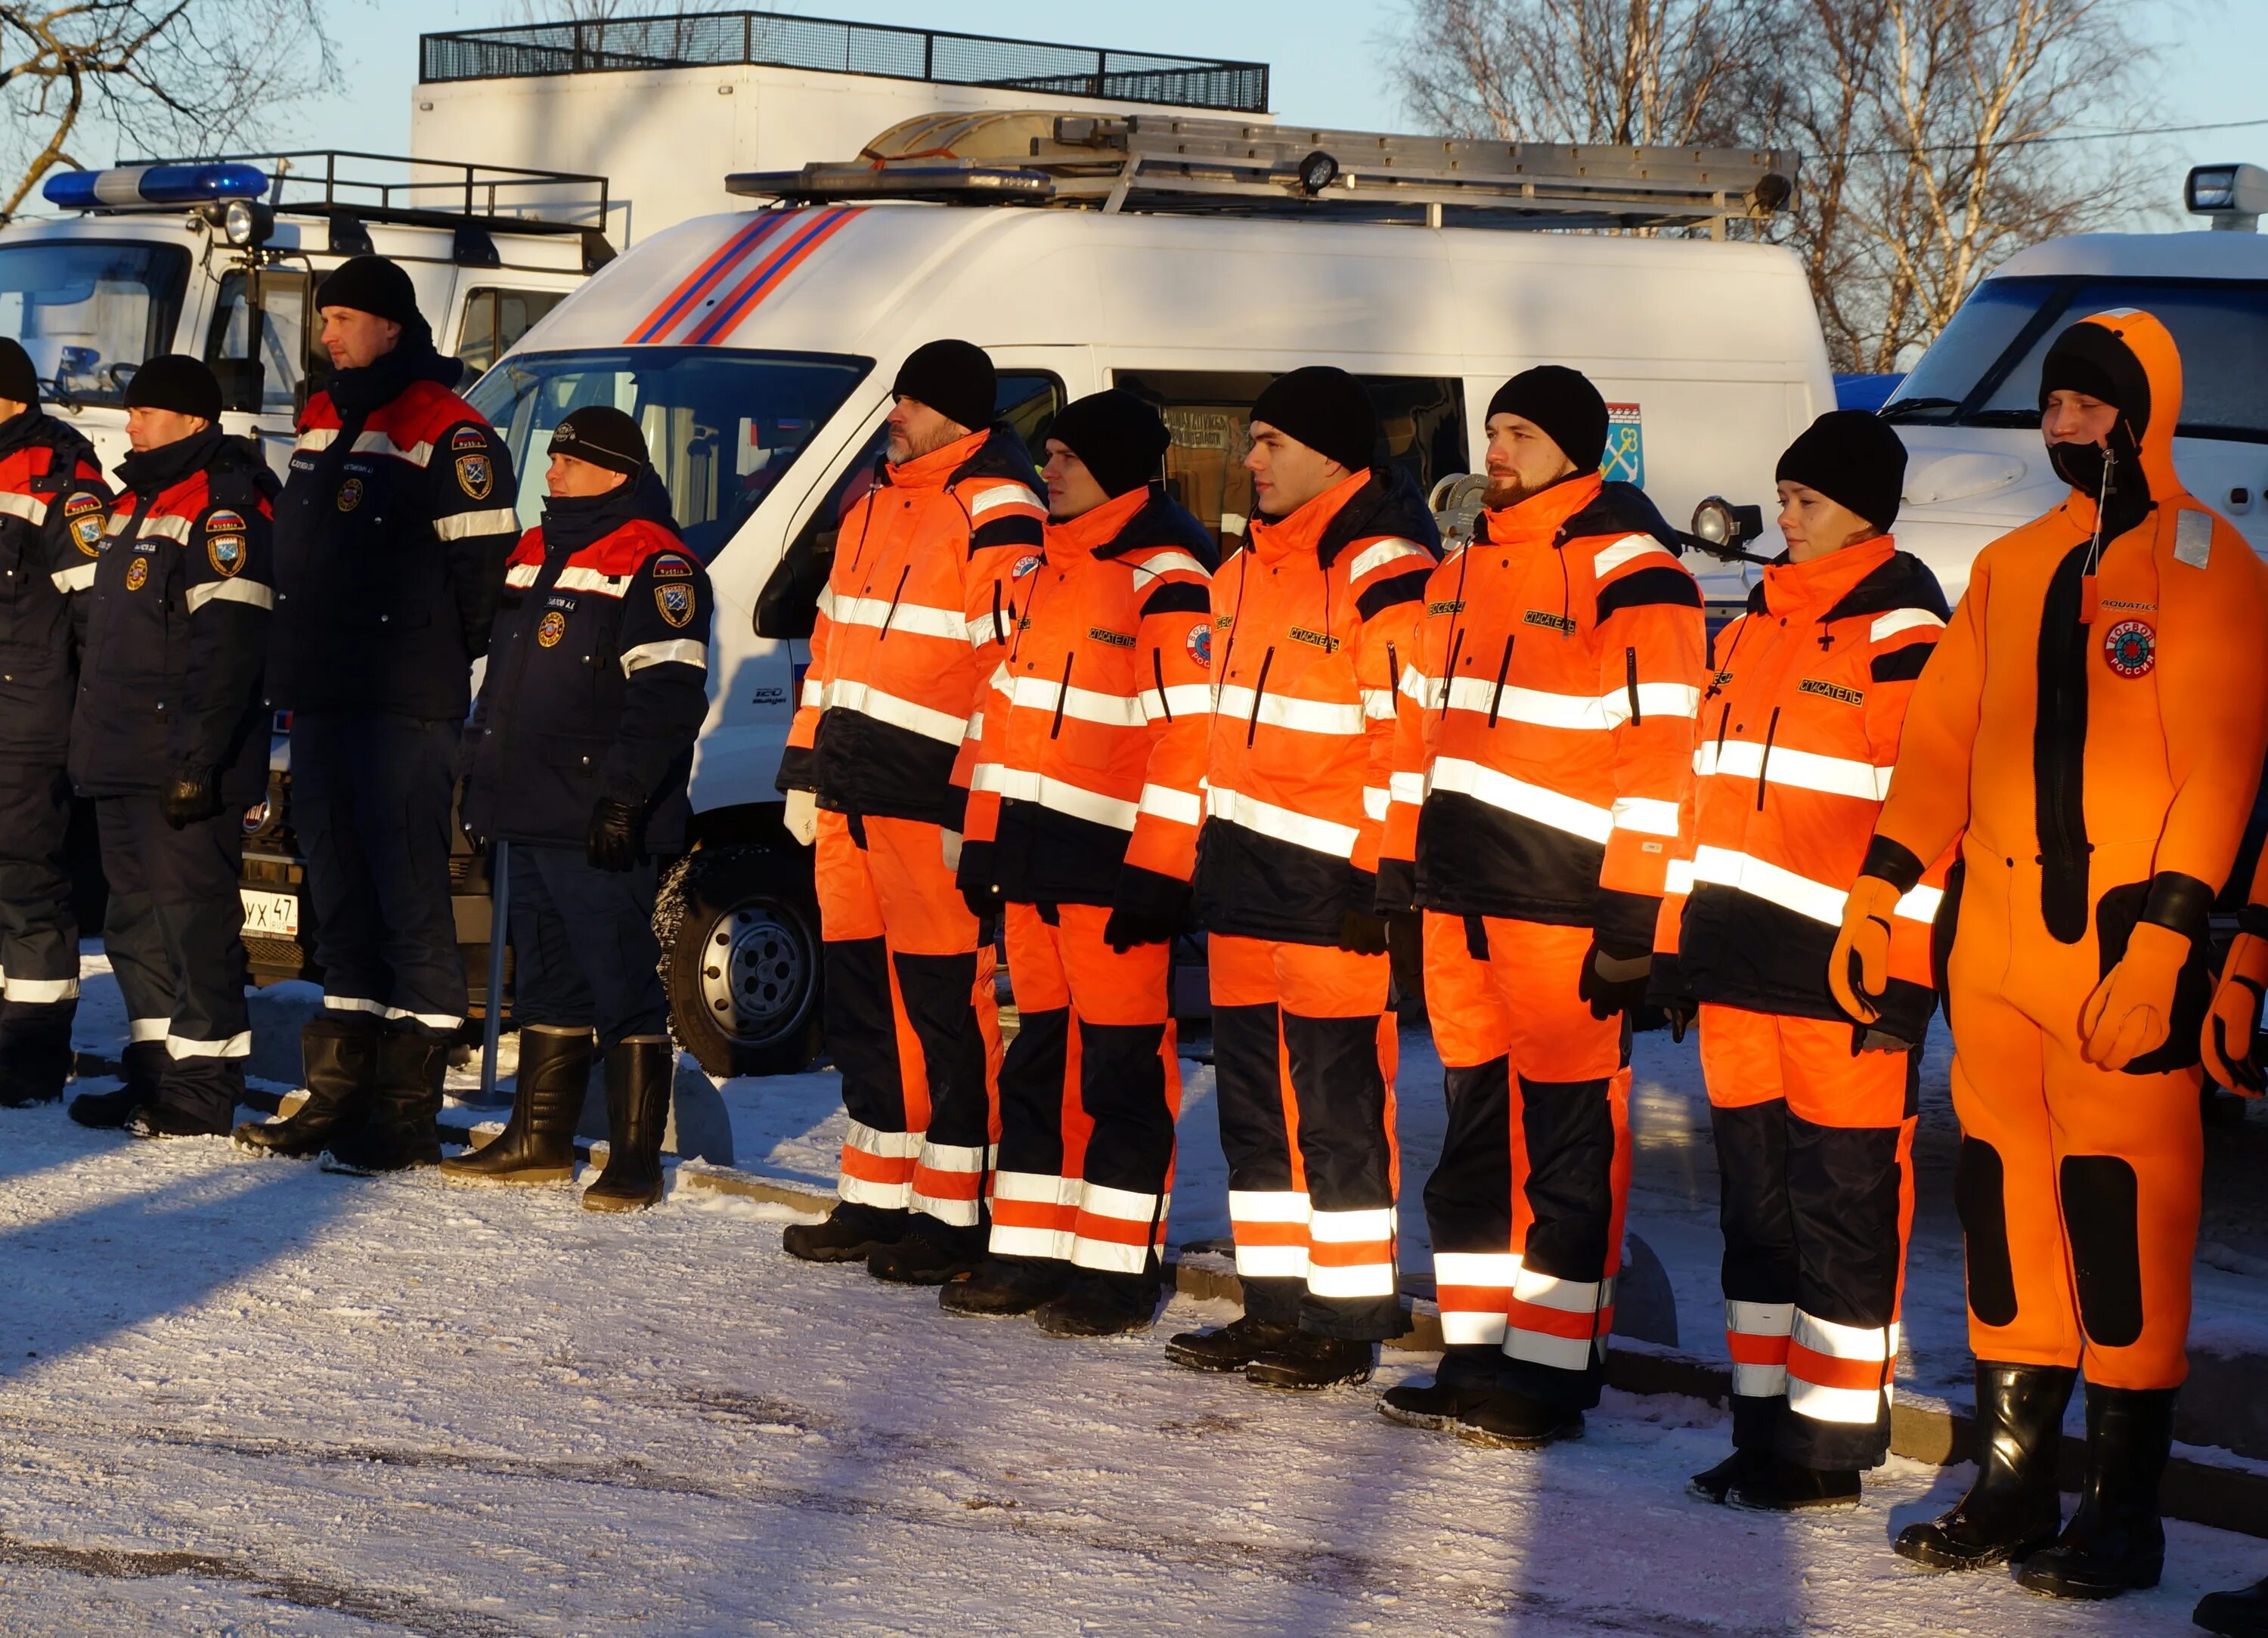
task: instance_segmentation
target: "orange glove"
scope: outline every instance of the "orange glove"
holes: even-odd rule
[[[2268,1086],[2268,1070],[2264,1070],[2257,1052],[2256,1039],[2264,990],[2268,990],[2268,940],[2250,933],[2240,933],[2233,943],[2201,1031],[2200,1051],[2205,1071],[2220,1084],[2249,1096],[2259,1096]]]
[[[2158,922],[2142,922],[2136,925],[2124,956],[2088,997],[2080,1017],[2083,1060],[2114,1072],[2164,1044],[2168,1040],[2177,979],[2192,950],[2190,937]]]
[[[1828,980],[1837,1003],[1855,1020],[1870,1023],[1880,1016],[1879,999],[1889,988],[1893,913],[1903,894],[1894,884],[1879,877],[1861,875],[1849,893],[1841,927],[1830,960]]]

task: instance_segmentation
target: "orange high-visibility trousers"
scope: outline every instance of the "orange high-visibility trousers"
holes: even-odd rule
[[[1212,934],[1208,942],[1218,1107],[1238,1267],[1248,1316],[1330,1337],[1378,1341],[1397,1335],[1403,1327],[1395,1248],[1398,1154],[1395,1126],[1395,1016],[1388,1010],[1389,958],[1318,946]]]
[[[1734,1443],[1821,1471],[1859,1471],[1878,1466],[1888,1453],[1903,1276],[1913,1201],[1911,1149],[1918,1096],[1918,1053],[1854,1053],[1852,1024],[1704,1004],[1698,1012],[1699,1046],[1719,1160],[1727,1344],[1733,1363]]]
[[[1592,937],[1590,929],[1426,912],[1424,922],[1426,999],[1437,1047],[1445,1065],[1448,1119],[1440,1160],[1425,1191],[1446,1351],[1441,1380],[1498,1385],[1547,1402],[1582,1408],[1596,1404],[1613,1306],[1631,1167],[1627,1025],[1619,1015],[1596,1019],[1578,988]]]
[[[1102,936],[1110,912],[1104,906],[1010,904],[1003,913],[1009,971],[1018,1011],[1018,1031],[1000,1070],[1000,1129],[989,1250],[997,1255],[1057,1259],[1096,1272],[1139,1275],[1162,1267],[1181,1085],[1174,1030],[1168,1013],[1169,944],[1160,943],[1114,951]]]
[[[944,863],[942,829],[920,821],[820,812],[814,868],[824,945],[825,1038],[842,1075],[848,1124],[837,1192],[847,1201],[888,1208],[920,1210],[955,1227],[976,1226],[982,1219],[998,1127],[997,1077],[1001,1057],[992,950],[977,946],[979,928]]]
[[[1951,1092],[1963,1136],[1955,1186],[1966,1241],[1970,1346],[1980,1360],[2081,1368],[2090,1385],[2114,1389],[2167,1389],[2183,1382],[2202,1172],[2201,1070],[2193,1064],[2161,1073],[2105,1072],[2080,1057],[2080,1007],[2114,961],[2100,938],[2113,903],[2129,900],[2128,920],[2142,900],[2133,887],[2101,892],[2080,941],[2067,945],[2049,936],[2040,921],[2041,868],[2031,858],[1996,853],[1972,830],[1964,844],[1956,935],[1950,951],[1946,995],[1955,1047]],[[2106,843],[2092,858],[2096,883],[2146,874],[2148,860],[2134,848]],[[2194,1025],[2169,1043],[2169,1054],[2194,1055]]]

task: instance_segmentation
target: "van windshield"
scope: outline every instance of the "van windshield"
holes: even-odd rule
[[[516,507],[524,526],[540,519],[550,435],[562,417],[578,408],[601,403],[622,410],[638,422],[688,546],[706,561],[716,555],[872,367],[872,360],[841,356],[693,348],[637,347],[512,356],[482,377],[468,398],[505,437],[519,482]]]
[[[2268,283],[2060,277],[1988,279],[1971,295],[1881,412],[1893,422],[1988,427],[2037,428],[2039,376],[2045,354],[2066,326],[2095,313],[2122,308],[2144,308],[2164,322],[2180,350],[2184,378],[2180,436],[2268,443]]]
[[[61,403],[119,406],[126,383],[144,358],[171,350],[187,285],[189,256],[180,246],[145,242],[46,239],[0,246],[0,334],[18,340],[27,350],[44,392]]]

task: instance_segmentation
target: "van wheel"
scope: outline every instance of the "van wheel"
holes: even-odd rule
[[[723,1076],[793,1073],[810,1064],[820,1045],[821,942],[807,851],[741,846],[699,849],[679,861],[665,877],[655,911],[655,929],[662,952],[661,969],[676,1039],[710,1074]]]

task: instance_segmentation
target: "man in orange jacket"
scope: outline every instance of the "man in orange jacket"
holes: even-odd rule
[[[1895,762],[1907,703],[1948,613],[1934,575],[1891,540],[1907,457],[1897,434],[1873,414],[1837,410],[1822,416],[1783,453],[1777,472],[1786,553],[1766,569],[1743,613],[1716,634],[1701,708],[1688,859],[1673,863],[1656,938],[1655,983],[1679,1033],[1697,1011],[1721,1182],[1727,1333],[1734,1369],[1733,1456],[1693,1481],[1705,1500],[1768,1511],[1852,1504],[1888,1451],[1900,1292],[1913,1193],[1910,1152],[1918,1107],[1919,1048],[1934,1003],[1929,946],[1945,861],[1896,909],[1881,1017],[1863,1025],[1841,1009],[1825,969]]]
[[[1388,1418],[1492,1444],[1528,1447],[1577,1435],[1601,1388],[1630,1172],[1628,1010],[1642,1002],[1668,862],[1678,854],[1705,648],[1701,592],[1673,553],[1676,538],[1639,490],[1600,477],[1609,415],[1598,390],[1577,371],[1543,365],[1513,377],[1492,398],[1487,420],[1489,504],[1472,542],[1433,571],[1403,675],[1378,909],[1423,908],[1427,1004],[1447,1076],[1449,1119],[1440,1163],[1425,1190],[1446,1350],[1436,1381],[1391,1388],[1379,1407]]]
[[[1000,1137],[989,1256],[973,1278],[946,1284],[940,1303],[952,1313],[996,1315],[1031,1313],[1051,1335],[1102,1335],[1146,1328],[1155,1315],[1181,1086],[1167,996],[1172,937],[1187,924],[1209,715],[1211,533],[1152,481],[1171,439],[1155,408],[1115,389],[1074,401],[1049,426],[1044,474],[1050,514],[1043,549],[1017,561],[1019,621],[985,699],[960,868],[961,892],[980,918],[1002,913],[1020,1025],[1000,1071]]]
[[[846,515],[811,642],[812,660],[780,774],[790,832],[817,848],[814,868],[825,948],[825,1027],[850,1114],[836,1207],[824,1223],[788,1228],[784,1248],[809,1261],[865,1261],[879,1278],[931,1284],[974,1270],[983,1254],[1000,1052],[990,949],[955,885],[965,792],[953,779],[974,714],[1014,625],[1012,566],[1041,547],[1044,517],[1029,459],[1013,430],[993,422],[996,382],[990,357],[966,342],[944,341],[917,348],[896,375],[883,475]]]
[[[2201,1169],[2198,1046],[2210,988],[2205,914],[2233,861],[2268,743],[2268,584],[2242,536],[2181,488],[2171,454],[2182,392],[2180,360],[2165,327],[2146,312],[2117,309],[2069,326],[2048,351],[2039,386],[2050,461],[2073,489],[2052,512],[1987,547],[1910,706],[1896,775],[1830,962],[1830,979],[1846,1010],[1869,1017],[1886,990],[1896,905],[1957,835],[1962,847],[1944,994],[1955,1045],[1952,1092],[1964,1136],[1955,1186],[1965,1232],[1971,1347],[1977,1358],[1978,1477],[1958,1508],[1900,1535],[1897,1551],[1933,1568],[1965,1568],[2023,1557],[2022,1584],[2050,1596],[2100,1598],[2157,1582],[2164,1548],[2156,1501],[2184,1358]],[[2062,1413],[2080,1370],[2087,1375],[2088,1454],[2082,1502],[2060,1537],[2056,1471]]]
[[[1385,926],[1372,912],[1392,751],[1394,680],[1418,615],[1438,535],[1424,500],[1403,469],[1379,459],[1376,416],[1359,382],[1339,369],[1308,366],[1276,379],[1253,405],[1249,458],[1258,518],[1212,582],[1214,696],[1195,888],[1200,920],[1208,929],[1217,1094],[1244,1315],[1228,1326],[1173,1337],[1167,1356],[1193,1370],[1241,1371],[1256,1385],[1301,1391],[1368,1377],[1375,1344],[1402,1330],[1394,1223],[1398,1175],[1392,1091],[1396,1047]]]

